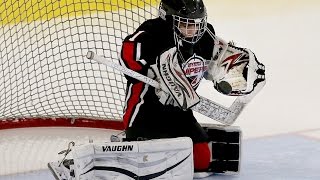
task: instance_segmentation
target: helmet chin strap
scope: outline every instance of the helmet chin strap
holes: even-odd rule
[[[184,57],[183,56],[181,51],[181,47],[183,47],[183,43],[182,41],[176,33],[174,30],[173,34],[174,32],[174,39],[176,48],[177,46],[178,57],[178,61],[181,61],[179,62],[184,63],[185,61]]]
[[[182,40],[179,36],[175,31],[173,31],[174,35],[175,44],[178,48],[179,49],[182,45],[183,47],[183,43]]]

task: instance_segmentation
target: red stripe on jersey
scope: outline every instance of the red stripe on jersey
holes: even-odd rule
[[[127,128],[129,126],[129,122],[131,118],[136,106],[140,101],[140,96],[142,92],[144,84],[143,82],[141,82],[133,84],[131,91],[131,93],[129,99],[128,98],[126,109],[123,118],[124,127]]]
[[[138,71],[142,69],[142,65],[137,62],[135,58],[135,52],[136,48],[135,47],[135,43],[133,42],[124,42],[122,46],[122,58],[125,63],[128,67],[130,69],[135,70],[133,71]]]

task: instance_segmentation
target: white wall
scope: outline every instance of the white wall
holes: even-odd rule
[[[262,4],[252,0],[245,0],[240,2],[229,0],[225,1],[205,0],[208,11],[208,21],[214,25],[217,35],[228,41],[233,39],[238,46],[250,48],[257,55],[258,59],[266,65],[266,71],[267,85],[246,108],[235,124],[241,126],[245,138],[249,138],[288,132],[304,131],[312,129],[320,129],[320,120],[319,116],[320,108],[320,70],[320,58],[318,54],[320,51],[319,45],[320,39],[320,2],[310,0],[304,3],[297,1],[269,1]],[[212,92],[203,88],[199,90],[202,95],[206,94],[212,97]],[[199,116],[199,121],[204,122],[211,121],[204,117]],[[206,86],[212,87],[210,82],[205,82]]]

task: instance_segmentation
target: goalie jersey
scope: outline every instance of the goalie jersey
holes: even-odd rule
[[[165,51],[173,47],[177,47],[178,61],[191,85],[195,90],[203,77],[209,63],[212,58],[212,54],[214,42],[211,36],[206,32],[199,41],[194,44],[175,39],[173,25],[160,18],[145,21],[133,34],[125,38],[122,46],[121,55],[121,64],[132,70],[154,79],[157,78],[151,66],[157,63],[157,59]],[[186,136],[186,132],[194,141],[206,142],[206,135],[202,132],[201,128],[194,128],[201,125],[199,125],[193,115],[191,109],[183,110],[178,107],[167,105],[165,106],[159,102],[159,99],[155,92],[155,88],[130,77],[126,76],[127,80],[126,102],[123,120],[126,127],[131,131],[127,132],[127,136],[131,134],[137,134],[142,137],[151,138],[155,137],[159,139],[159,135],[164,138]],[[212,32],[214,32],[212,25],[208,24],[208,29]],[[174,132],[173,134],[159,133],[161,132]],[[138,134],[142,132],[146,133],[144,134]]]

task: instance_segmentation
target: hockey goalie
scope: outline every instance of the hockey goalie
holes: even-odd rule
[[[124,67],[159,82],[159,89],[126,74],[127,81],[126,98],[123,119],[126,136],[124,141],[103,143],[90,143],[73,147],[67,150],[72,156],[55,163],[49,163],[50,168],[57,179],[77,180],[86,179],[190,179],[206,174],[219,173],[239,173],[241,140],[241,131],[239,127],[214,125],[207,127],[202,127],[193,115],[192,108],[199,103],[200,98],[196,90],[202,78],[213,82],[212,90],[216,90],[225,95],[243,97],[243,101],[254,96],[265,85],[265,72],[264,65],[259,62],[252,51],[245,48],[237,47],[232,43],[228,43],[216,35],[213,26],[207,22],[206,8],[201,0],[162,0],[159,9],[159,17],[144,22],[135,32],[124,39],[122,46],[120,64]]]

